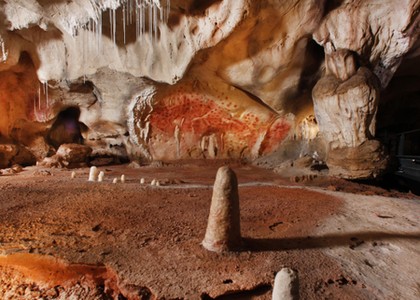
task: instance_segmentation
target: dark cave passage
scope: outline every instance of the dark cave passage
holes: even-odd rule
[[[57,117],[56,120],[52,126],[48,135],[48,142],[57,149],[61,145],[67,143],[72,143],[83,144],[83,139],[81,133],[81,123],[79,123],[80,109],[76,107],[70,107],[60,112]]]

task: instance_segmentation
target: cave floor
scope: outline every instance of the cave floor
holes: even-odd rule
[[[243,250],[235,252],[218,254],[206,251],[200,244],[204,236],[210,204],[213,182],[219,163],[190,162],[156,167],[131,168],[126,165],[100,167],[105,173],[105,182],[87,182],[89,168],[69,170],[29,167],[16,174],[0,176],[0,299],[270,299],[275,273],[283,267],[289,267],[298,271],[301,299],[420,299],[420,198],[413,195],[386,191],[328,178],[319,178],[309,183],[292,183],[289,179],[265,169],[232,163],[240,184],[241,230],[244,242]],[[140,183],[140,178],[145,178],[148,183],[155,178],[163,182],[159,188]],[[126,175],[126,183],[113,184],[111,179]],[[73,180],[70,175],[73,170],[77,174]]]

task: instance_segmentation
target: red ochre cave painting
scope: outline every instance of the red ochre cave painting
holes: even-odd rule
[[[195,144],[199,144],[200,138],[214,134],[221,140],[221,135],[225,137],[221,144],[226,148],[234,149],[236,146],[245,148],[248,153],[258,141],[260,136],[264,136],[260,149],[258,154],[266,154],[275,150],[288,134],[290,129],[290,124],[284,119],[280,118],[271,112],[267,112],[269,121],[261,121],[257,114],[250,112],[243,114],[237,114],[236,112],[241,109],[235,102],[229,100],[229,97],[224,95],[217,98],[187,91],[180,90],[170,95],[159,100],[154,106],[150,119],[152,131],[152,136],[159,135],[169,139],[173,138],[177,125],[180,130],[181,136],[192,135]],[[241,118],[234,117],[235,114],[241,116]],[[186,141],[181,138],[181,143]]]

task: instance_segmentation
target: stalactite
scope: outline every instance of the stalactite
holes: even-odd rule
[[[123,8],[123,13],[122,11],[123,19],[123,40],[125,45],[126,43],[126,3],[124,3]]]
[[[33,110],[35,118],[36,121],[41,122],[45,122],[48,120],[47,115],[48,117],[47,110],[48,110],[50,106],[49,91],[49,86],[48,81],[44,81],[46,82],[40,82],[38,85],[38,91],[37,95],[33,97]]]
[[[148,23],[149,31],[149,35],[151,39],[153,36],[153,6],[149,5],[148,8],[148,17],[149,21]]]
[[[170,0],[116,0],[105,2],[97,0],[91,0],[92,6],[94,10],[95,17],[90,18],[86,23],[75,28],[74,35],[79,35],[82,41],[82,67],[83,77],[86,81],[86,73],[88,68],[89,58],[96,55],[102,55],[103,47],[102,41],[103,37],[103,14],[106,10],[109,14],[110,38],[114,46],[117,47],[117,34],[122,31],[124,44],[127,44],[127,26],[135,26],[136,38],[140,42],[147,37],[153,43],[157,42],[159,34],[159,27],[168,21],[170,10]],[[121,9],[122,13],[122,28],[117,28],[117,9]],[[8,56],[0,36],[0,45],[2,50],[3,58]]]
[[[111,10],[112,18],[112,39],[115,46],[116,44],[116,29],[117,25],[116,20],[116,10],[114,9]]]
[[[7,60],[8,56],[8,51],[6,49],[5,43],[3,38],[2,37],[1,35],[0,38],[0,52],[1,50],[0,62],[5,62]]]
[[[49,107],[49,99],[48,86],[48,82],[47,80],[44,84],[45,88],[45,93],[46,105],[46,109],[50,108]]]
[[[97,46],[97,50],[99,54],[102,50],[102,41],[101,43],[102,37],[102,24],[103,26],[102,19],[102,11],[100,11],[96,23],[97,21],[97,28],[96,32]]]
[[[146,33],[146,19],[148,29],[147,33],[152,40],[156,40],[158,36],[159,23],[165,23],[168,21],[170,12],[170,0],[120,0],[118,6],[112,7],[104,7],[99,5],[96,0],[92,0],[95,8],[96,6],[96,19],[92,19],[92,26],[89,26],[88,30],[94,31],[99,45],[99,40],[102,36],[102,13],[107,10],[109,11],[110,33],[111,39],[116,45],[117,35],[116,37],[117,29],[116,11],[119,6],[122,10],[123,36],[124,45],[126,43],[127,26],[134,24],[136,29],[136,38],[141,39]]]

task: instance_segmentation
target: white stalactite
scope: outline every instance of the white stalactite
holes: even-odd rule
[[[6,61],[8,57],[8,50],[6,50],[5,42],[3,38],[2,37],[1,35],[0,38],[0,49],[1,53],[0,58],[0,63],[2,62],[6,62]]]
[[[80,24],[71,30],[72,36],[81,35],[83,44],[82,49],[83,72],[85,77],[88,69],[88,58],[93,56],[102,55],[104,50],[102,46],[103,32],[103,12],[108,11],[109,15],[110,38],[114,46],[117,47],[117,36],[118,32],[117,23],[117,9],[121,8],[122,12],[122,25],[123,41],[125,45],[127,41],[127,26],[133,25],[133,20],[135,20],[136,36],[137,40],[143,40],[147,34],[151,42],[156,44],[160,25],[168,21],[170,10],[170,0],[91,0],[91,5],[94,12],[90,19],[86,23]],[[148,31],[146,31],[146,15],[148,20]],[[96,44],[95,52],[93,45]],[[164,1],[165,5],[159,1]]]

